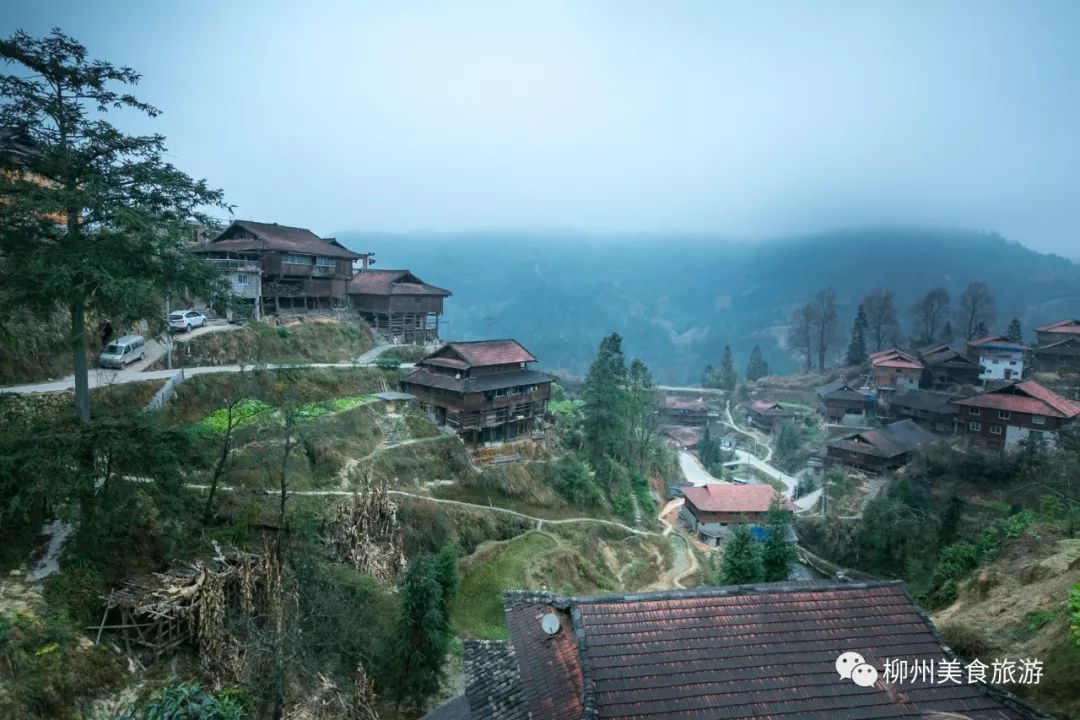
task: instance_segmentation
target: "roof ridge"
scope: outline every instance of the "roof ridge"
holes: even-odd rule
[[[814,592],[837,590],[849,591],[877,587],[903,586],[902,580],[850,581],[823,581],[782,581],[774,583],[761,583],[748,585],[710,586],[673,590],[599,595],[561,596],[548,591],[512,590],[503,590],[504,605],[531,604],[537,603],[550,605],[560,609],[568,609],[574,605],[629,602],[640,602],[654,600],[702,598],[785,593]]]

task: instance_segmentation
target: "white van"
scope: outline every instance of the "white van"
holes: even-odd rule
[[[112,341],[102,350],[98,359],[100,367],[122,369],[128,364],[145,357],[145,339],[139,335],[127,335]]]

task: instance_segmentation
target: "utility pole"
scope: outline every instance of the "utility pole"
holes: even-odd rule
[[[171,312],[170,295],[167,291],[165,297],[165,310],[166,318],[165,337],[166,349],[167,369],[173,369],[172,358],[172,338],[169,324],[169,317]]]

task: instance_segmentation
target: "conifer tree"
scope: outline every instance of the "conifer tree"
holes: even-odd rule
[[[701,383],[702,387],[711,388],[716,386],[716,372],[713,366],[711,364],[706,366],[702,374]]]
[[[760,346],[755,345],[751,353],[747,368],[746,375],[747,379],[751,381],[755,381],[770,374],[770,369],[768,364],[764,359]]]
[[[788,537],[791,524],[791,517],[789,512],[781,507],[778,499],[771,506],[766,516],[767,536],[762,546],[762,560],[764,580],[769,582],[789,580],[792,570],[798,559],[797,553],[792,543],[788,542]]]
[[[1022,342],[1022,330],[1020,322],[1018,318],[1014,318],[1010,323],[1007,330],[1006,335],[1009,340],[1016,342]]]
[[[725,345],[718,374],[718,384],[720,389],[732,391],[736,388],[738,374],[735,368],[730,346]]]
[[[761,548],[746,525],[737,525],[725,542],[719,576],[720,583],[726,585],[734,585],[755,583],[761,581],[764,575]]]
[[[587,449],[594,458],[616,458],[622,456],[628,434],[628,407],[627,370],[620,334],[612,333],[602,340],[596,358],[591,365],[584,381],[581,395],[584,405],[583,428]]]
[[[864,306],[860,304],[853,323],[851,339],[848,348],[845,363],[848,365],[860,365],[867,361],[866,339],[867,321]]]
[[[47,37],[35,38],[20,30],[0,43],[0,58],[18,69],[15,74],[0,75],[0,125],[22,135],[30,149],[16,160],[5,156],[0,173],[0,258],[0,287],[10,291],[3,295],[23,309],[47,318],[62,307],[69,317],[77,418],[90,421],[87,319],[96,316],[128,323],[162,316],[161,294],[187,288],[206,297],[223,293],[223,280],[208,262],[181,250],[191,235],[192,224],[213,224],[204,209],[225,206],[222,192],[192,178],[168,162],[162,135],[128,135],[110,121],[113,112],[126,111],[154,119],[160,111],[128,92],[141,78],[133,69],[90,58],[83,44],[55,29]]]
[[[393,663],[392,667],[394,699],[399,706],[421,707],[425,700],[438,691],[442,680],[442,669],[449,646],[448,622],[444,609],[446,602],[437,561],[430,556],[422,556],[414,560],[404,574],[399,595],[402,603],[393,645]]]

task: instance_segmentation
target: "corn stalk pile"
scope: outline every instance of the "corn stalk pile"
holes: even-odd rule
[[[351,694],[338,688],[332,681],[323,675],[318,675],[318,684],[309,690],[303,701],[290,709],[284,716],[284,720],[378,720],[372,683],[361,665],[357,665],[353,689]]]
[[[147,577],[130,581],[106,598],[106,618],[112,610],[120,610],[121,624],[109,625],[103,622],[99,630],[115,629],[122,631],[126,645],[137,644],[153,648],[162,654],[183,642],[194,640],[204,660],[224,661],[230,644],[230,635],[225,628],[229,611],[237,610],[247,615],[263,614],[276,601],[281,579],[281,568],[272,553],[254,554],[230,551],[207,561],[199,560]]]
[[[388,493],[386,483],[372,483],[369,478],[365,492],[356,493],[333,509],[323,528],[323,534],[335,554],[346,564],[358,571],[382,581],[393,582],[405,565],[402,534],[396,515],[397,505]]]

